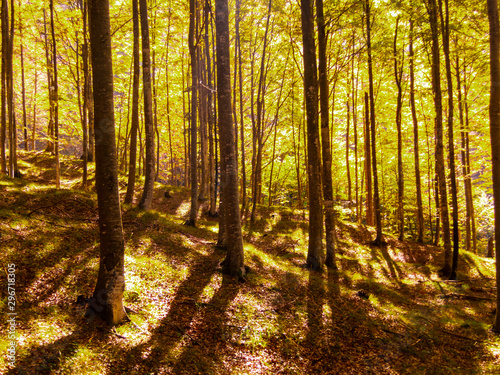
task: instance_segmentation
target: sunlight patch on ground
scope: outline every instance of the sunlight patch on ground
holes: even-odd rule
[[[213,297],[216,291],[221,287],[222,283],[222,275],[219,273],[214,273],[211,278],[210,281],[205,287],[202,292],[200,296],[200,302],[205,303],[209,303],[210,301]]]
[[[187,201],[186,201],[182,203],[181,203],[177,209],[175,213],[178,216],[182,217],[186,216],[189,212],[190,211],[191,203]]]

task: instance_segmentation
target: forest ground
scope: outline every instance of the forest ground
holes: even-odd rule
[[[186,189],[167,187],[173,198],[164,198],[165,186],[157,184],[152,211],[144,212],[128,205],[122,206],[126,251],[126,288],[124,299],[132,321],[111,330],[98,320],[84,318],[85,305],[76,303],[78,296],[92,294],[97,275],[98,259],[97,203],[95,193],[81,191],[81,160],[62,158],[62,189],[56,190],[53,184],[53,157],[40,153],[23,153],[19,162],[24,179],[0,178],[0,261],[4,270],[1,274],[1,311],[7,312],[7,264],[16,264],[17,360],[15,369],[8,366],[5,354],[8,347],[6,314],[2,314],[0,325],[0,374],[383,374],[500,374],[500,339],[489,331],[493,317],[495,292],[493,260],[465,252],[460,255],[458,281],[452,282],[440,279],[437,274],[442,258],[441,248],[398,240],[387,234],[387,247],[374,247],[369,244],[374,237],[373,229],[347,221],[339,221],[337,229],[339,271],[312,272],[304,268],[307,250],[307,224],[301,210],[279,207],[260,207],[257,223],[244,222],[245,260],[251,271],[244,284],[222,275],[220,265],[225,253],[216,248],[217,221],[201,213],[197,229],[182,225],[189,210],[189,193]],[[125,192],[125,177],[121,177],[121,194]]]

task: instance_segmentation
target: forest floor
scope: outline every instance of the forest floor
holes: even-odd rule
[[[252,269],[244,283],[223,276],[219,265],[225,253],[216,248],[217,221],[201,213],[197,229],[183,225],[189,206],[189,192],[185,189],[157,185],[152,210],[146,213],[132,206],[122,206],[126,245],[126,289],[124,297],[131,321],[112,330],[97,319],[84,318],[85,306],[76,302],[79,295],[90,296],[96,281],[99,255],[96,193],[80,190],[81,160],[62,159],[63,187],[57,191],[53,183],[53,159],[45,154],[25,153],[19,163],[24,179],[0,178],[0,262],[4,270],[1,274],[0,373],[5,374],[481,374],[500,374],[500,339],[490,332],[495,304],[494,260],[463,251],[459,260],[458,281],[450,282],[436,276],[442,261],[442,250],[436,247],[398,240],[386,234],[387,246],[375,248],[369,244],[374,237],[373,229],[347,221],[339,221],[337,229],[338,271],[313,272],[304,268],[307,250],[307,224],[300,210],[283,207],[261,207],[257,221],[244,223],[245,262]],[[7,364],[7,265],[16,265],[17,359],[13,368]],[[121,177],[122,195],[125,190],[125,178]],[[173,198],[163,197],[167,188]]]

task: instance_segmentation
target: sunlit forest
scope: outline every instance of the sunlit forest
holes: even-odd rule
[[[500,195],[500,32],[497,1],[415,0],[394,1],[376,0],[126,0],[2,0],[0,6],[1,32],[0,141],[0,240],[1,282],[0,374],[491,374],[500,372],[500,303],[495,256],[500,256],[500,227],[496,230]]]

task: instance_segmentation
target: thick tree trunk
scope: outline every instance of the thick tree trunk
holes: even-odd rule
[[[309,240],[307,260],[307,267],[316,270],[320,270],[323,265],[322,230],[323,220],[321,198],[321,168],[320,143],[318,117],[318,84],[315,45],[313,17],[312,9],[313,5],[312,0],[301,0],[301,12],[304,68],[304,93],[306,106],[307,124],[307,134],[308,138],[307,147],[307,154],[309,197]]]
[[[152,102],[151,69],[150,46],[149,34],[148,15],[147,0],[139,0],[139,7],[140,23],[141,29],[143,80],[144,113],[145,129],[145,163],[144,168],[145,180],[143,193],[139,203],[139,207],[145,210],[149,210],[152,202],[155,176],[155,143],[154,124]]]
[[[90,31],[93,71],[96,135],[100,136],[96,144],[96,187],[98,198],[100,240],[100,260],[98,277],[96,285],[87,315],[94,314],[100,317],[110,325],[115,325],[128,320],[124,309],[122,300],[125,287],[124,268],[124,242],[118,188],[117,164],[114,121],[113,82],[109,6],[108,0],[90,0]]]
[[[229,32],[229,13],[227,0],[216,0],[215,6],[216,22],[217,56],[217,78],[218,116],[220,129],[221,167],[225,172],[225,179],[223,187],[223,197],[225,204],[224,210],[227,244],[227,255],[223,265],[223,272],[236,277],[241,277],[245,276],[244,256],[239,203],[238,180],[238,164],[235,146],[235,130],[232,123],[231,106],[227,104],[231,102],[230,59]]]
[[[137,152],[137,136],[139,125],[139,93],[140,65],[139,26],[139,11],[138,0],[133,0],[132,4],[133,18],[133,66],[132,99],[132,113],[131,124],[130,147],[130,159],[129,164],[127,189],[124,201],[127,204],[133,203],[136,174]]]
[[[496,283],[497,291],[500,290],[500,192],[500,31],[497,0],[487,0],[490,36],[490,106],[489,110],[490,118],[490,132],[492,156],[493,185],[495,224],[495,237],[496,261]],[[493,332],[500,333],[500,293],[497,292],[496,312],[493,327]]]

